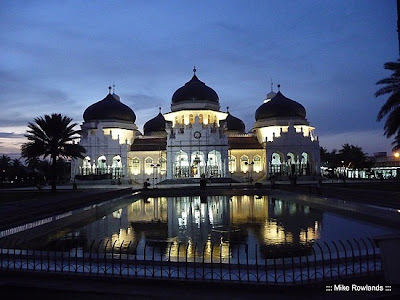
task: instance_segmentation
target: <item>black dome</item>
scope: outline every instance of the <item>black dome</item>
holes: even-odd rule
[[[243,121],[238,118],[233,116],[229,113],[225,120],[226,124],[227,130],[238,131],[244,133],[245,131],[245,125]]]
[[[194,102],[204,100],[212,102],[219,103],[219,98],[217,94],[214,90],[198,79],[196,75],[193,75],[192,79],[188,82],[182,87],[175,91],[172,97],[172,104],[175,104],[186,101],[192,101]]]
[[[119,101],[116,97],[109,93],[104,99],[100,101],[93,104],[86,109],[83,115],[85,122],[96,120],[117,120],[126,121],[134,123],[136,119],[136,116],[132,109],[127,106]]]
[[[306,115],[306,111],[304,107],[299,103],[295,101],[285,97],[280,91],[271,100],[263,104],[256,110],[255,117],[256,121],[264,119],[273,118],[300,118],[305,119]]]
[[[165,127],[166,121],[164,117],[160,112],[157,116],[145,123],[144,128],[143,126],[144,134],[146,135],[150,134],[152,132],[165,131]]]

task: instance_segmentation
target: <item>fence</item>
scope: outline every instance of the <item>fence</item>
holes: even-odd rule
[[[200,247],[196,244],[133,242],[128,243],[108,240],[98,242],[94,241],[87,243],[85,247],[80,247],[61,249],[55,245],[46,249],[28,249],[24,247],[22,241],[3,240],[0,246],[0,269],[18,271],[30,271],[86,274],[92,276],[112,276],[169,279],[244,282],[271,284],[303,284],[327,281],[338,279],[366,276],[373,278],[381,274],[382,268],[379,250],[370,238],[341,241],[306,244],[296,249],[284,246],[280,248],[245,244],[223,244],[215,245],[208,243]]]

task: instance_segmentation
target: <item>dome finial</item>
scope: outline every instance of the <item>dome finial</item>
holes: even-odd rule
[[[229,113],[229,106],[227,106],[227,113]]]
[[[111,88],[112,90],[111,84],[108,88],[109,90],[109,94],[111,94]]]
[[[271,77],[271,92],[273,92],[273,82]]]
[[[115,94],[115,82],[113,80],[113,86],[112,84],[113,90],[113,94]]]
[[[159,107],[159,113],[161,113],[161,107]]]
[[[278,86],[278,92],[280,92],[280,88],[281,86],[278,82],[277,88]]]
[[[195,76],[196,74],[197,69],[196,68],[194,64],[193,71]]]

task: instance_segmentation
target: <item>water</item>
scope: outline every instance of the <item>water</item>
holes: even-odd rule
[[[362,237],[371,237],[393,232],[393,229],[339,215],[299,203],[289,196],[274,197],[270,196],[239,195],[237,196],[212,196],[164,197],[141,199],[131,202],[126,197],[118,208],[105,213],[94,209],[90,216],[76,221],[67,227],[50,230],[41,236],[25,242],[25,246],[46,249],[77,251],[87,251],[92,250],[110,252],[114,246],[115,251],[130,251],[134,248],[143,254],[143,248],[148,247],[159,256],[183,257],[188,256],[214,256],[221,258],[232,256],[233,249],[243,249],[247,243],[252,251],[270,253],[275,251],[283,255],[287,252],[293,252],[306,249],[315,242],[352,239]],[[258,250],[254,250],[254,245],[258,245]]]

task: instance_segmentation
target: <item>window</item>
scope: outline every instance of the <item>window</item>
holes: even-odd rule
[[[189,122],[190,124],[194,124],[194,116],[195,115],[191,114],[189,116]]]
[[[203,124],[203,114],[199,114],[199,120],[200,124]]]
[[[253,169],[256,173],[258,173],[262,171],[262,166],[261,157],[259,155],[255,155],[257,156],[254,156],[253,160],[254,164]]]
[[[140,162],[139,158],[135,157],[134,159],[133,157],[132,166],[132,172],[134,175],[138,175],[140,172]]]
[[[236,157],[234,156],[230,156],[229,159],[229,172],[231,173],[235,173],[236,171]]]
[[[241,157],[241,170],[244,174],[245,173],[247,172],[249,167],[248,166],[248,162],[249,160],[247,156],[245,155]]]
[[[163,157],[162,156],[159,160],[160,168],[160,172],[161,174],[165,174],[167,170],[167,160]]]
[[[148,176],[149,175],[153,173],[153,168],[152,163],[153,165],[153,159],[149,157],[145,159],[145,172]]]

